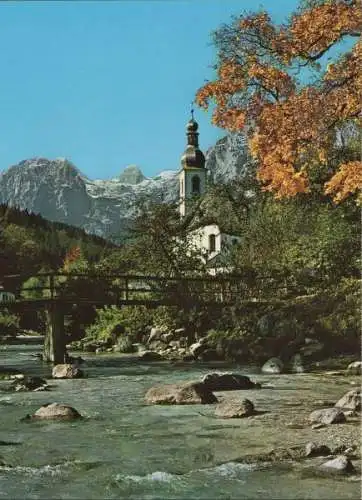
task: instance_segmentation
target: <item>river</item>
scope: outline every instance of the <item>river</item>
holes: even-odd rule
[[[360,499],[360,484],[356,480],[304,477],[288,466],[242,464],[235,462],[236,457],[259,449],[264,438],[260,434],[262,428],[249,419],[241,421],[219,420],[213,417],[214,409],[213,405],[193,406],[145,406],[144,394],[151,385],[194,379],[211,371],[211,365],[174,366],[168,363],[141,364],[131,357],[111,355],[94,355],[86,358],[85,370],[88,378],[73,380],[55,380],[50,382],[53,387],[52,392],[0,393],[1,424],[0,440],[15,443],[1,448],[1,455],[12,467],[0,466],[0,498],[15,499],[191,499],[273,499]],[[258,374],[251,379],[266,383],[272,379],[274,390],[245,391],[243,395],[255,401],[261,407],[271,410],[285,402],[296,392],[296,381],[299,376],[299,393],[304,397],[316,388],[311,375],[302,375],[269,377]],[[0,347],[0,365],[8,365],[33,375],[50,376],[50,367],[38,361],[33,355],[40,350],[39,346],[11,345]],[[54,401],[70,404],[86,417],[86,421],[66,422],[21,422],[21,418],[45,403]],[[319,397],[338,397],[345,388],[328,385],[319,389]],[[265,430],[265,448],[272,446],[275,439],[270,425]],[[241,373],[250,374],[253,370],[244,369]],[[293,430],[293,439],[297,440],[297,431]]]

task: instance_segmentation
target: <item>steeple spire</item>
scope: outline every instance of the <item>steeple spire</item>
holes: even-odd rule
[[[198,135],[199,137],[198,128],[198,124],[194,118],[194,110],[191,105],[191,118],[188,122],[186,126],[187,145],[186,150],[184,154],[181,159],[181,161],[183,168],[187,167],[198,168],[204,168],[205,164],[205,158],[202,152],[199,148]]]
[[[198,137],[199,135],[197,131],[198,129],[198,123],[195,121],[194,116],[194,110],[191,102],[191,118],[187,124],[186,126],[187,134],[187,144],[196,147],[194,148],[198,148],[199,144],[198,143]]]
[[[199,148],[198,139],[198,124],[194,118],[194,114],[193,103],[191,103],[191,118],[186,125],[187,145],[184,153],[181,158],[181,166],[182,166],[179,177],[180,183],[180,212],[181,216],[185,216],[192,204],[195,197],[201,196],[205,193],[206,185],[206,179],[207,171],[205,168],[205,156]]]

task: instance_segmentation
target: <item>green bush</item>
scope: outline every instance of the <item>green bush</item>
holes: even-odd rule
[[[215,349],[227,359],[246,362],[255,361],[263,362],[268,357],[277,356],[286,361],[304,344],[304,338],[309,337],[322,342],[325,347],[318,355],[321,359],[326,356],[333,356],[337,354],[354,353],[358,355],[360,351],[360,333],[361,329],[360,306],[360,280],[353,278],[344,278],[336,285],[325,291],[287,301],[281,306],[264,305],[255,309],[229,308],[225,310],[213,329],[208,331],[207,338],[208,345]]]
[[[153,326],[164,332],[167,332],[178,328],[183,326],[179,308],[170,306],[160,306],[154,310],[153,315]]]
[[[131,342],[136,342],[142,340],[143,336],[148,332],[152,323],[152,316],[144,306],[130,306],[119,308],[115,306],[111,306],[96,310],[97,314],[95,322],[86,329],[86,335],[82,342],[83,344],[92,341],[96,342],[101,341],[109,346],[117,343],[119,339],[125,337],[129,338]]]
[[[6,309],[4,309],[4,310],[0,312],[0,336],[15,336],[19,329],[19,318],[16,314],[11,313]]]

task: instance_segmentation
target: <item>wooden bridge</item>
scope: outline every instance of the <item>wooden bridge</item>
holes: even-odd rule
[[[51,304],[69,304],[102,306],[109,305],[144,305],[148,307],[156,307],[160,305],[183,305],[190,302],[207,305],[232,303],[237,299],[243,298],[247,301],[254,301],[258,299],[258,290],[254,287],[250,287],[245,281],[245,277],[234,275],[227,276],[177,277],[166,277],[135,275],[103,274],[84,273],[41,273],[31,276],[33,282],[24,286],[24,281],[29,281],[29,276],[20,274],[0,276],[0,281],[3,285],[4,291],[0,291],[0,308],[32,308],[47,307]],[[272,285],[269,289],[272,297],[274,293]]]
[[[190,307],[224,307],[233,303],[258,304],[265,302],[265,298],[260,297],[257,288],[248,286],[243,276],[160,277],[153,276],[81,273],[40,273],[34,276],[17,274],[0,277],[4,289],[0,293],[0,308],[10,309],[21,314],[26,310],[45,310],[47,317],[47,327],[44,350],[45,358],[54,363],[62,363],[66,352],[64,328],[64,317],[74,305],[81,306],[96,306],[100,307],[109,305],[122,306],[143,305],[150,308],[165,305],[171,305],[186,309]],[[281,294],[269,286],[270,298]]]

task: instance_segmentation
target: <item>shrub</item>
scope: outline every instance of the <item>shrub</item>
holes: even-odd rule
[[[117,343],[119,338],[125,336],[129,338],[131,342],[139,341],[150,328],[152,321],[149,311],[143,306],[129,306],[121,308],[114,306],[97,309],[97,316],[95,322],[86,329],[86,337],[81,341],[84,343],[91,341],[102,341],[109,345]]]
[[[6,309],[4,309],[4,310],[0,312],[0,336],[4,335],[5,336],[11,335],[12,336],[16,335],[17,332],[19,328],[19,319],[17,315],[11,313]]]

